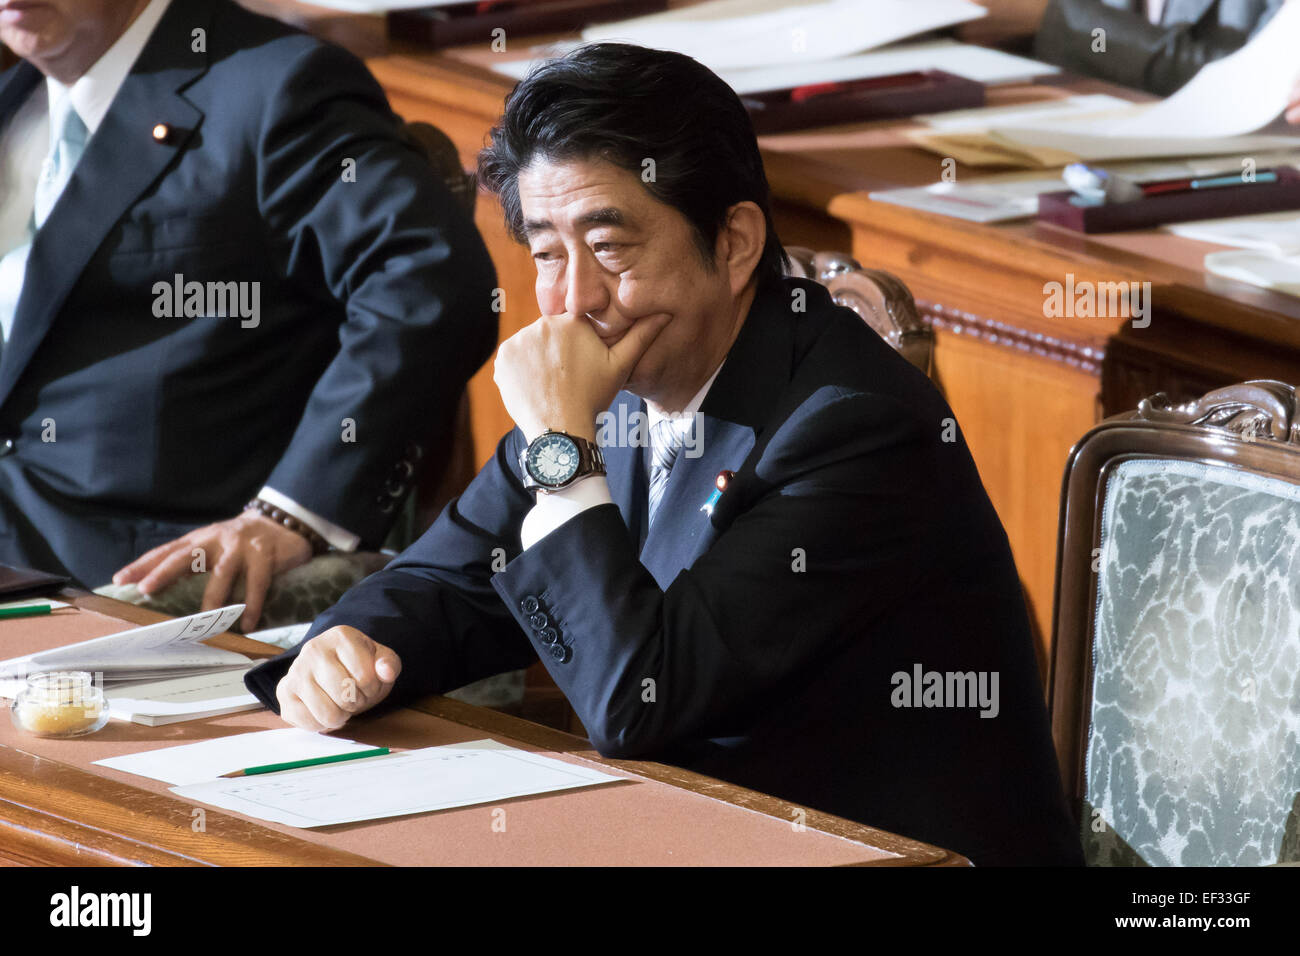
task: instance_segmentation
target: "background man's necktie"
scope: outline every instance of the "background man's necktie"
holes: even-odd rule
[[[648,511],[648,526],[652,526],[673,464],[684,443],[684,437],[678,426],[690,427],[670,418],[664,418],[655,423],[650,432],[651,452],[651,470],[649,482]]]
[[[9,340],[24,280],[26,264],[34,236],[44,223],[69,180],[86,147],[89,132],[66,95],[54,104],[51,114],[51,145],[36,186],[33,216],[28,229],[28,242],[14,249],[0,261],[0,347]]]

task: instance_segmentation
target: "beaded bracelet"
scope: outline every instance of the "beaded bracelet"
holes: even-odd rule
[[[255,498],[245,505],[244,510],[256,510],[263,515],[306,539],[311,546],[313,556],[322,554],[329,550],[329,543],[314,530],[298,519],[269,503],[259,498]]]

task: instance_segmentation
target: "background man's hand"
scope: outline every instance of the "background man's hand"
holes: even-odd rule
[[[544,316],[517,332],[499,347],[494,367],[494,378],[507,411],[530,442],[548,428],[595,440],[595,416],[607,409],[657,335],[670,321],[667,315],[651,315],[638,320],[609,348],[585,318],[565,315]]]
[[[211,573],[202,598],[201,610],[224,606],[237,580],[243,576],[245,610],[240,625],[245,632],[256,628],[273,575],[306,563],[312,556],[311,546],[305,538],[258,513],[246,512],[238,517],[197,529],[173,541],[153,549],[117,572],[112,579],[116,585],[135,583],[143,594],[155,594],[181,577],[194,573],[195,549],[203,551],[203,565]]]
[[[294,726],[314,732],[332,731],[342,727],[350,717],[374,707],[387,697],[401,669],[400,659],[393,650],[376,642],[354,627],[340,626],[326,630],[306,643],[295,659],[289,671],[276,687],[283,720]]]
[[[1292,89],[1288,106],[1285,113],[1285,118],[1288,123],[1295,125],[1300,125],[1300,77],[1297,78],[1296,82]]]

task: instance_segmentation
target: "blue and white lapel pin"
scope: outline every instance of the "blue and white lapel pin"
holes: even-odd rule
[[[735,472],[730,470],[724,470],[719,472],[715,480],[715,488],[700,510],[711,516],[717,503],[726,489],[730,481],[734,478]]]

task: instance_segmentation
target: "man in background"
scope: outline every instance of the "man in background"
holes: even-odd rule
[[[1177,90],[1209,62],[1237,51],[1268,22],[1285,0],[977,0],[990,11],[983,21],[973,21],[959,32],[971,42],[990,42],[1034,33],[1033,56],[1077,73],[1165,96]],[[1289,122],[1300,123],[1300,84],[1287,117]],[[1104,51],[1098,48],[1098,30],[1104,33]]]
[[[202,605],[219,606],[243,580],[246,629],[255,624],[271,577],[324,550],[379,546],[422,468],[440,465],[462,389],[496,344],[492,265],[471,222],[403,131],[376,82],[354,56],[224,0],[0,0],[0,40],[23,60],[0,76],[0,562],[65,573],[87,586],[135,582],[148,594],[197,569],[211,572]]]

